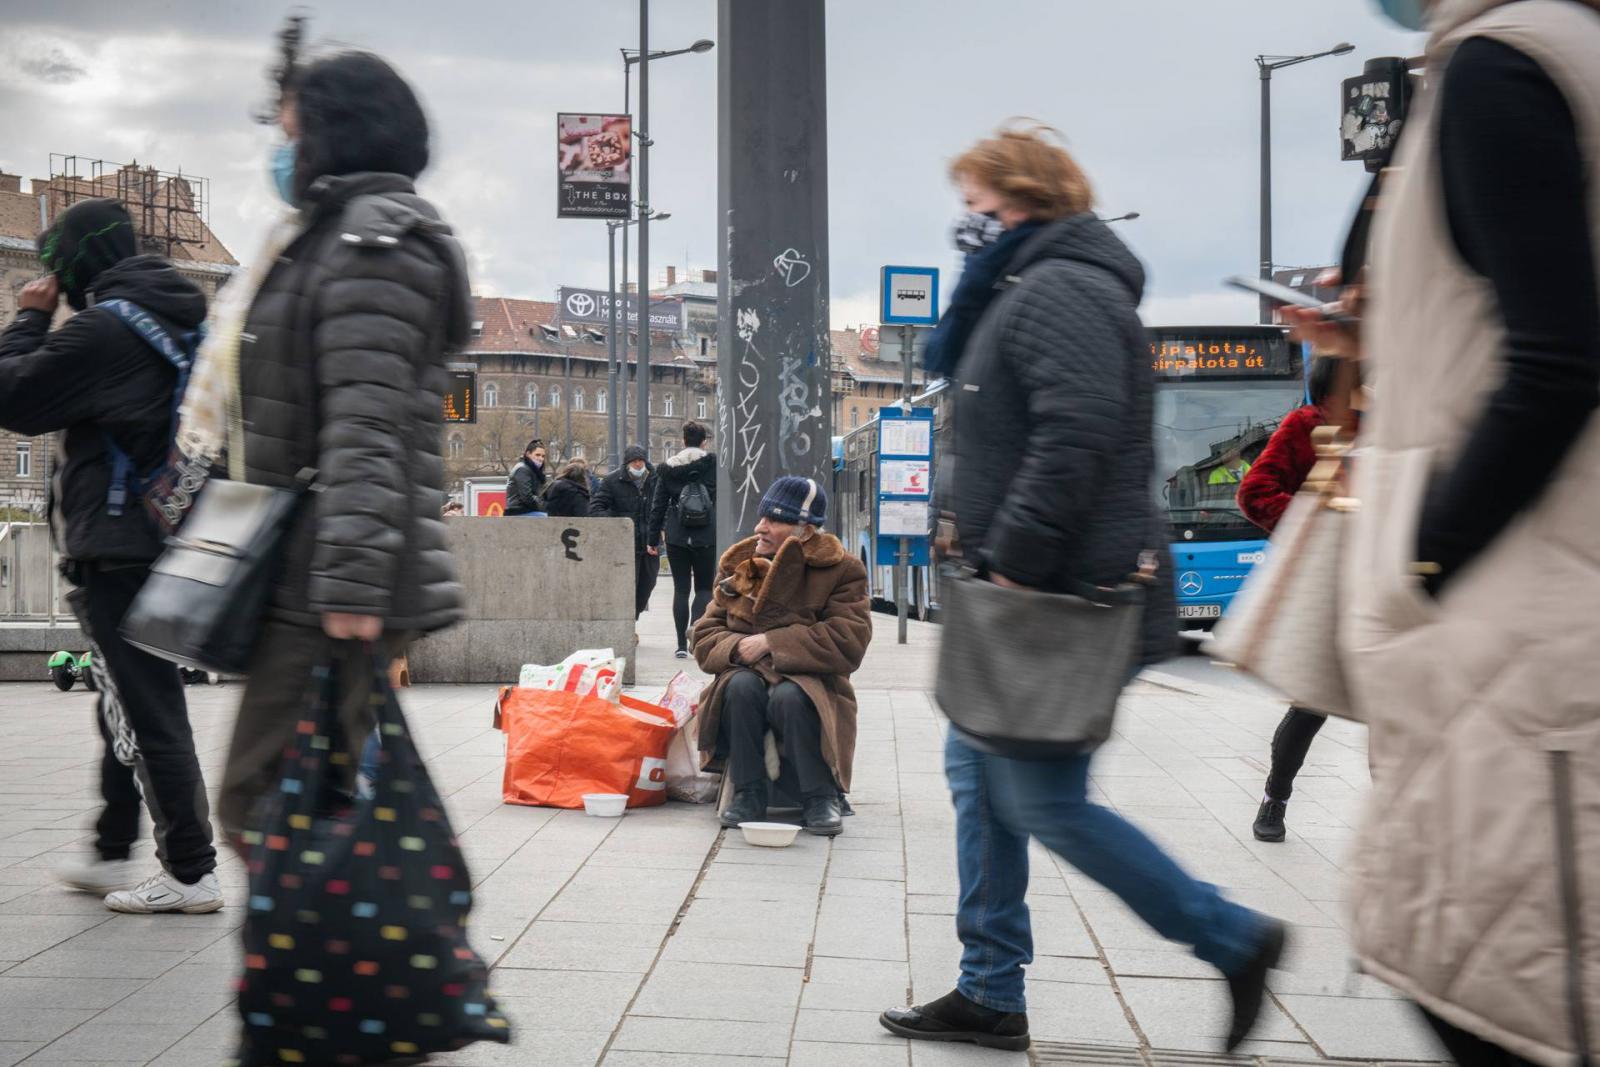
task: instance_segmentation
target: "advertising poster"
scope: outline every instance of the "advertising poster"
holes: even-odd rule
[[[557,117],[558,147],[558,218],[628,219],[631,214],[631,119],[628,115],[559,113]]]
[[[1341,120],[1341,158],[1346,161],[1363,161],[1369,172],[1376,172],[1389,158],[1403,126],[1408,82],[1404,64],[1396,61],[1386,69],[1375,61],[1362,76],[1345,80],[1342,84]]]
[[[930,460],[890,460],[882,460],[880,490],[883,494],[922,496],[928,495],[931,491],[930,474]]]

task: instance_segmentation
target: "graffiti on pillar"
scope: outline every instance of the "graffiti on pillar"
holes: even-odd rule
[[[774,269],[783,277],[787,287],[792,288],[801,284],[811,274],[811,265],[799,251],[790,246],[773,259]]]
[[[737,311],[736,328],[744,347],[734,388],[734,401],[731,406],[732,433],[728,445],[733,451],[733,488],[738,508],[738,529],[744,529],[753,506],[758,506],[764,488],[761,482],[760,465],[765,453],[764,424],[761,420],[759,397],[765,360],[754,341],[761,327],[760,315],[752,307]]]
[[[781,417],[780,445],[794,457],[802,462],[809,461],[813,438],[803,429],[808,420],[822,417],[821,406],[810,404],[810,391],[801,372],[802,360],[797,356],[785,356],[782,361],[779,388],[779,401]]]

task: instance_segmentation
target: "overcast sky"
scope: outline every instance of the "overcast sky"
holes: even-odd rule
[[[1357,51],[1282,71],[1273,78],[1276,261],[1284,266],[1330,262],[1364,178],[1360,165],[1338,161],[1338,83],[1371,56],[1415,54],[1422,42],[1384,21],[1362,0],[827,0],[832,307],[835,327],[875,320],[878,269],[884,262],[945,267],[947,294],[959,265],[947,235],[957,204],[944,173],[949,159],[1009,116],[1033,116],[1059,128],[1094,181],[1103,214],[1141,211],[1141,220],[1118,224],[1150,272],[1145,317],[1156,323],[1252,321],[1254,300],[1219,289],[1221,276],[1256,270],[1258,94],[1254,55],[1311,53],[1348,39]],[[420,184],[464,238],[479,293],[550,300],[562,284],[605,287],[605,229],[599,222],[555,219],[553,128],[556,111],[620,110],[624,90],[619,48],[637,44],[637,4],[631,0],[334,0],[309,7],[316,41],[371,49],[388,57],[416,85],[434,125],[434,163]],[[237,257],[247,259],[278,207],[266,170],[275,131],[253,124],[284,8],[261,0],[4,0],[0,61],[0,170],[43,178],[52,152],[144,163],[210,178],[212,226]],[[677,57],[652,66],[652,202],[674,218],[651,229],[654,266],[716,266],[716,63],[714,54]],[[717,0],[652,0],[651,47],[672,48],[717,35]]]

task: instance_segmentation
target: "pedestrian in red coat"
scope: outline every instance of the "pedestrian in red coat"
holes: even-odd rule
[[[1312,402],[1287,414],[1241,482],[1236,501],[1244,516],[1270,534],[1317,461],[1311,433],[1327,422],[1326,404],[1336,362],[1328,357],[1318,357],[1312,364],[1308,386]],[[1253,831],[1256,840],[1280,842],[1286,837],[1284,819],[1294,780],[1325,717],[1313,710],[1292,705],[1279,725],[1272,740],[1271,767]]]

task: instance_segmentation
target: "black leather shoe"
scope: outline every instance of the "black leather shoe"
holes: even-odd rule
[[[835,836],[841,833],[843,828],[841,804],[837,796],[826,796],[807,799],[804,803],[802,825],[807,833],[822,836]]]
[[[743,789],[736,792],[728,807],[719,818],[724,827],[736,827],[742,822],[763,821],[767,815],[768,799],[765,791],[758,789]]]
[[[1243,968],[1227,977],[1232,1003],[1232,1019],[1225,1049],[1230,1052],[1243,1042],[1256,1022],[1264,996],[1268,972],[1279,963],[1287,942],[1287,931],[1284,925],[1274,920],[1269,920],[1269,926],[1256,952]]]
[[[1255,839],[1265,842],[1282,842],[1286,836],[1284,819],[1286,812],[1286,802],[1268,799],[1264,799],[1252,828]]]
[[[880,1023],[886,1030],[900,1037],[917,1040],[970,1043],[984,1047],[1013,1051],[1027,1050],[1030,1045],[1028,1022],[1025,1013],[1008,1013],[991,1010],[969,1000],[957,991],[952,992],[926,1005],[892,1009],[880,1014]]]

